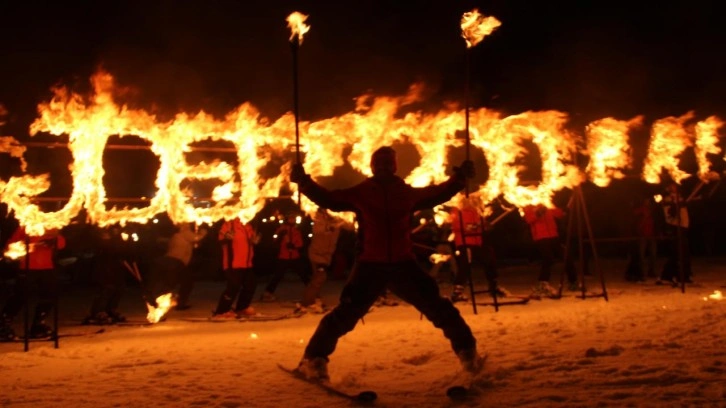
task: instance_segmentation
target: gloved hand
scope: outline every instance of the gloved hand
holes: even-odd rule
[[[303,184],[309,181],[310,177],[305,171],[302,163],[295,163],[292,167],[290,175],[290,181],[297,184]]]
[[[475,169],[473,161],[469,160],[465,160],[459,167],[454,167],[454,171],[456,176],[462,179],[467,178],[474,178],[475,174]]]

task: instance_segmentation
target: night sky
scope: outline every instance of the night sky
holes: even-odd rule
[[[303,120],[323,118],[351,111],[353,98],[367,91],[382,94],[402,94],[414,81],[425,81],[430,97],[421,109],[438,110],[446,100],[461,100],[464,87],[465,47],[458,24],[462,13],[476,7],[485,15],[495,15],[504,24],[472,51],[472,104],[514,113],[530,110],[556,109],[568,112],[577,124],[612,115],[623,119],[645,113],[646,121],[695,109],[699,118],[715,114],[725,117],[723,102],[726,91],[726,31],[719,1],[672,1],[653,6],[636,2],[600,1],[593,2],[495,1],[380,1],[376,2],[310,1],[170,1],[4,2],[0,9],[0,101],[9,112],[3,133],[23,138],[38,103],[49,99],[52,84],[66,84],[81,92],[88,87],[88,76],[102,66],[130,90],[127,103],[164,115],[203,110],[220,115],[248,100],[273,119],[292,109],[291,54],[285,17],[295,9],[309,15],[310,30],[300,51],[300,112]]]
[[[570,126],[581,135],[587,123],[610,115],[623,120],[644,114],[646,125],[636,137],[644,145],[650,124],[657,119],[694,110],[699,120],[714,114],[726,119],[726,67],[724,9],[717,0],[657,2],[619,1],[320,1],[279,1],[183,0],[133,1],[3,1],[0,6],[0,100],[7,113],[0,120],[0,134],[25,140],[38,103],[50,100],[52,85],[63,84],[82,94],[89,90],[88,78],[101,67],[114,75],[125,90],[120,102],[155,113],[163,120],[177,113],[206,111],[220,117],[247,100],[273,120],[292,109],[292,61],[285,18],[294,10],[308,14],[311,28],[300,49],[300,119],[316,120],[346,113],[354,109],[354,98],[364,93],[402,95],[413,82],[422,81],[427,85],[427,99],[415,108],[436,112],[448,101],[463,102],[466,47],[459,28],[462,13],[475,8],[502,21],[502,26],[470,52],[472,106],[494,108],[510,115],[528,110],[559,110],[570,114]],[[151,177],[158,165],[149,151],[147,165],[130,166],[124,152],[107,152],[108,160],[122,165],[106,167],[105,186],[110,197],[135,197],[146,193],[120,189],[135,185],[142,176],[150,180],[142,189],[153,190]],[[35,161],[57,169],[30,168],[30,172],[49,171],[61,180],[54,180],[51,194],[62,195],[70,192],[69,155],[64,149],[31,149],[28,155],[40,154]],[[52,153],[61,159],[46,159]]]

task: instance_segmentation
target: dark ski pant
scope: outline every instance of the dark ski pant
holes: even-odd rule
[[[101,312],[104,312],[109,314],[117,312],[118,307],[125,285],[125,281],[127,272],[121,260],[117,259],[105,259],[99,261],[94,271],[95,275],[94,279],[98,287],[98,291],[92,302],[90,314],[94,316]]]
[[[564,252],[561,244],[559,238],[554,237],[552,238],[546,238],[535,241],[535,244],[541,257],[541,268],[538,280],[550,282],[552,266],[558,261],[564,261]],[[572,254],[570,253],[565,263],[565,270],[568,282],[573,283],[577,282],[577,277],[572,259]]]
[[[12,292],[2,311],[3,317],[8,320],[13,320],[22,309],[28,299],[31,285],[36,287],[38,298],[35,311],[34,319],[34,323],[40,323],[52,310],[54,305],[57,300],[58,290],[56,271],[53,269],[20,271]]]
[[[360,318],[364,316],[381,293],[387,288],[403,300],[411,304],[438,328],[442,330],[455,352],[476,347],[476,341],[469,327],[461,316],[457,308],[447,299],[440,296],[438,287],[434,279],[422,270],[415,260],[392,263],[359,262],[342,291],[339,305],[322,318],[305,351],[305,356],[309,358],[320,357],[327,358],[335,349],[338,339],[353,329]]]
[[[329,265],[319,263],[311,262],[312,272],[310,279],[303,292],[301,303],[302,306],[309,306],[315,303],[316,298],[319,296],[323,285],[326,282],[329,268]]]
[[[230,311],[235,298],[238,299],[234,311],[241,311],[250,306],[256,287],[256,277],[253,268],[230,268],[223,271],[227,281],[227,285],[219,300],[215,314],[221,314]]]
[[[680,233],[681,238],[679,243],[678,236],[678,227],[673,226],[669,226],[668,234],[672,237],[668,243],[668,254],[666,262],[661,273],[660,279],[670,281],[681,281],[680,272],[681,263],[682,261],[683,274],[686,281],[690,280],[692,275],[688,231],[688,228],[681,228]]]
[[[297,259],[278,259],[277,262],[275,271],[265,290],[270,293],[274,293],[277,287],[282,280],[287,271],[291,270],[297,273],[301,280],[306,286],[309,282],[309,278],[308,273],[301,257]]]
[[[454,281],[454,285],[464,286],[468,284],[469,278],[467,271],[471,269],[471,264],[475,263],[479,264],[483,267],[488,285],[490,289],[494,289],[498,274],[496,267],[496,260],[493,247],[484,245],[486,246],[479,246],[457,247],[458,255],[455,255],[457,266],[457,272]],[[471,253],[471,260],[470,262],[467,253],[467,247]]]

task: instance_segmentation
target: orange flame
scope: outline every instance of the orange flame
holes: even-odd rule
[[[642,125],[643,116],[638,116],[628,121],[624,121],[611,118],[605,118],[593,122],[586,126],[587,148],[590,156],[590,160],[586,170],[594,184],[603,187],[608,186],[612,178],[620,179],[624,177],[622,170],[630,168],[632,164],[631,151],[628,138],[628,133],[631,129]]]
[[[9,244],[7,249],[3,255],[5,257],[13,260],[17,260],[25,257],[26,253],[26,247],[24,242],[20,241]],[[29,252],[33,252],[35,243],[29,243]]]
[[[497,28],[501,26],[501,22],[493,16],[484,16],[479,13],[478,9],[473,9],[472,11],[463,13],[460,24],[462,32],[462,36],[465,40],[468,48],[472,48],[482,41],[484,37],[492,33]]]
[[[147,303],[148,314],[147,315],[147,321],[151,323],[157,323],[167,314],[170,309],[176,305],[176,302],[171,293],[166,293],[156,298],[157,308]]]
[[[309,31],[310,27],[304,23],[308,17],[308,16],[296,11],[287,16],[288,27],[289,27],[291,31],[291,35],[289,39],[292,41],[296,36],[300,45],[303,41],[303,36]]]
[[[174,223],[189,222],[200,224],[239,217],[248,222],[264,206],[266,197],[276,197],[288,185],[297,195],[296,186],[288,181],[292,155],[294,115],[288,113],[273,122],[263,118],[254,106],[246,102],[219,120],[202,111],[195,115],[181,114],[164,123],[146,111],[118,105],[113,99],[114,79],[110,74],[101,71],[92,77],[93,93],[88,99],[59,87],[51,101],[39,105],[39,116],[31,126],[31,136],[43,131],[58,137],[68,137],[68,146],[73,159],[70,168],[73,184],[70,198],[63,208],[54,212],[43,212],[32,200],[50,187],[49,175],[25,175],[0,182],[0,197],[31,235],[40,235],[46,229],[64,227],[85,207],[90,221],[100,225],[134,222],[145,223],[159,213],[166,212]],[[336,117],[299,124],[306,135],[305,168],[314,178],[332,176],[337,168],[347,164],[364,176],[370,176],[369,160],[373,151],[381,145],[410,144],[418,155],[418,166],[403,178],[416,188],[447,179],[449,149],[464,146],[464,140],[457,136],[464,125],[462,111],[450,105],[433,114],[414,110],[400,115],[401,108],[421,100],[422,85],[414,83],[406,94],[398,97],[365,95],[358,98],[355,110]],[[488,179],[481,185],[471,185],[470,196],[476,199],[479,211],[486,216],[489,202],[500,196],[519,208],[532,204],[551,205],[552,196],[561,189],[574,187],[584,180],[585,174],[572,162],[579,136],[565,129],[567,114],[556,111],[528,112],[504,117],[498,112],[482,108],[470,110],[471,148],[481,150],[489,169]],[[138,138],[148,144],[160,163],[154,183],[156,190],[146,208],[106,208],[106,190],[103,184],[103,152],[111,135]],[[626,143],[628,130],[640,122],[639,118],[623,121],[607,118],[588,125],[589,176],[600,185],[605,185],[631,164]],[[692,142],[682,124],[693,116],[689,114],[681,118],[667,118],[654,122],[651,145],[644,173],[653,184],[661,168],[679,172],[676,156]],[[193,164],[187,163],[186,154],[193,144],[207,140],[229,142],[237,153],[236,164],[218,160]],[[181,187],[186,180],[218,180],[209,208],[196,207],[190,193]],[[703,159],[715,152],[713,138],[720,122],[714,117],[696,125],[696,148]],[[535,185],[522,185],[520,178],[529,152],[525,145],[535,145],[541,161],[541,180]],[[273,159],[282,162],[279,174],[261,178],[262,169]],[[0,152],[18,154],[20,147],[11,139],[4,139]],[[301,204],[304,211],[312,215],[316,205],[303,197]],[[456,205],[465,197],[459,193],[449,204]],[[352,223],[353,214],[345,213],[340,217]]]
[[[679,183],[690,175],[683,171],[679,167],[680,159],[677,157],[693,144],[685,125],[690,120],[694,117],[694,112],[689,112],[681,117],[668,117],[655,121],[652,126],[650,146],[649,147],[643,170],[643,178],[649,183],[658,184],[661,180],[661,170],[665,170],[675,182]]]
[[[695,132],[696,136],[695,145],[695,152],[698,163],[698,176],[702,181],[707,182],[711,180],[717,179],[721,176],[716,172],[711,170],[710,163],[707,156],[708,154],[719,155],[722,149],[718,146],[719,138],[718,129],[723,126],[723,122],[715,116],[711,116],[705,120],[698,122],[695,126]]]

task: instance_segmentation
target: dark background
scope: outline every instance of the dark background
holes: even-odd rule
[[[293,10],[309,14],[310,29],[300,51],[300,119],[315,120],[352,111],[354,97],[369,91],[379,94],[403,94],[411,83],[422,80],[427,86],[427,100],[418,108],[435,112],[447,101],[461,101],[464,93],[465,47],[458,24],[462,13],[475,8],[502,21],[503,25],[471,51],[471,104],[513,113],[529,110],[559,110],[570,114],[570,126],[581,135],[587,122],[609,116],[625,119],[645,114],[645,127],[632,135],[634,147],[645,146],[651,121],[695,110],[698,121],[713,114],[725,118],[726,71],[724,9],[719,1],[626,2],[616,1],[359,1],[157,1],[4,1],[0,7],[0,102],[7,112],[1,119],[0,133],[27,141],[28,126],[36,116],[36,104],[51,99],[50,87],[61,84],[83,93],[89,90],[88,77],[100,67],[110,72],[125,89],[124,102],[166,118],[183,111],[193,113],[204,110],[220,117],[245,101],[250,101],[272,120],[292,109],[291,55],[285,18]],[[599,236],[629,235],[627,216],[631,200],[660,188],[628,179],[604,190],[586,186],[586,194]],[[694,252],[723,253],[725,242],[715,232],[725,224],[718,210],[723,201],[723,188],[716,188],[712,197],[693,207]],[[105,185],[110,189],[150,173],[150,184],[156,168],[150,153],[130,167],[127,152],[114,152],[125,165],[106,169],[115,179]],[[67,175],[68,155],[63,152],[28,153],[30,162],[52,163]],[[501,223],[502,234],[519,243],[528,234],[515,214]],[[568,193],[563,191],[557,202],[566,203]],[[692,179],[683,184],[689,190],[697,182]],[[11,170],[3,161],[3,178]]]

